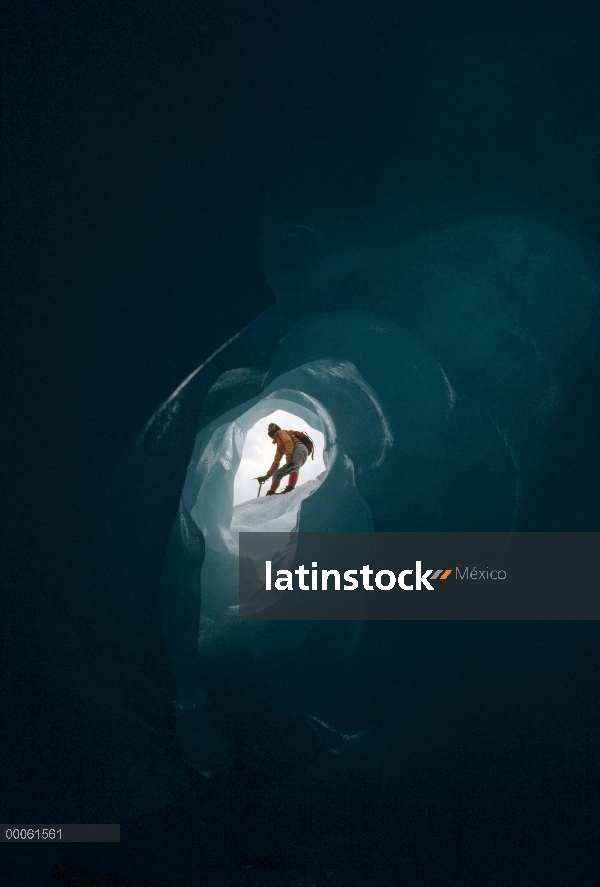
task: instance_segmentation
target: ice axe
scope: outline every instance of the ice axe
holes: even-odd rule
[[[260,497],[262,486],[266,481],[260,478],[261,477],[259,477],[253,478],[259,482],[259,489],[258,493],[257,498]]]

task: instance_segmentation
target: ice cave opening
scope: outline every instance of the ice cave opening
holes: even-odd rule
[[[272,554],[293,547],[295,533],[374,532],[370,509],[356,488],[355,478],[381,464],[394,439],[377,394],[349,360],[327,358],[310,361],[278,374],[259,394],[227,409],[247,379],[248,370],[232,370],[213,386],[211,412],[217,417],[199,428],[182,493],[182,499],[165,554],[161,579],[163,621],[169,654],[178,685],[178,705],[194,705],[200,691],[197,657],[210,658],[211,651],[237,650],[259,658],[295,648],[309,629],[303,621],[239,620],[239,532],[274,533],[264,543],[277,545]],[[274,459],[274,447],[266,432],[269,422],[281,416],[280,427],[306,431],[315,443],[315,459],[303,465],[295,492],[283,495],[257,497],[258,483],[251,479],[266,473]],[[245,449],[251,432],[258,425],[258,462]],[[250,480],[250,499],[244,491],[244,482]]]
[[[184,484],[181,501],[164,558],[161,580],[163,619],[169,654],[178,684],[178,698],[183,706],[199,695],[198,655],[205,658],[214,647],[230,650],[239,649],[261,657],[279,650],[290,650],[309,630],[302,621],[239,620],[239,532],[273,533],[264,544],[277,544],[272,553],[288,550],[296,533],[374,532],[370,509],[356,488],[355,478],[381,464],[394,438],[376,393],[349,360],[326,358],[303,363],[276,376],[259,394],[227,409],[240,390],[247,389],[248,370],[231,370],[208,391],[213,420],[199,428]],[[257,497],[258,483],[251,479],[251,499],[243,491],[244,481],[266,473],[274,458],[274,448],[265,430],[272,418],[289,415],[294,419],[277,422],[282,427],[306,431],[315,443],[315,459],[303,465],[295,492],[283,495]],[[264,444],[259,444],[258,463],[244,449],[251,431],[258,425],[259,442],[264,429]],[[241,462],[249,461],[238,478]]]
[[[184,496],[192,517],[203,534],[208,547],[212,547],[213,538],[218,547],[223,541],[229,551],[237,550],[237,537],[240,531],[288,532],[296,526],[300,504],[322,484],[332,455],[332,448],[327,449],[327,440],[319,414],[278,396],[260,401],[240,416],[216,429],[197,460],[196,466],[204,468],[200,485],[193,493],[194,501],[190,502],[188,483],[184,489]],[[275,456],[275,447],[266,432],[271,421],[283,427],[305,431],[314,441],[314,458],[309,457],[301,469],[296,489],[292,495],[266,499],[265,494],[268,484],[262,488],[259,498],[257,477],[266,474]],[[333,432],[332,420],[328,417],[327,424]],[[315,403],[319,413],[323,407]],[[335,435],[329,434],[330,444]]]
[[[210,617],[236,607],[238,602],[238,556],[240,532],[271,532],[288,534],[297,530],[302,503],[320,487],[334,462],[337,450],[335,428],[327,411],[316,399],[302,392],[287,389],[275,391],[250,406],[243,405],[199,433],[183,492],[183,500],[192,519],[201,532],[205,543],[205,555],[202,567],[202,613]],[[265,486],[259,498],[257,476],[266,474],[275,456],[275,449],[266,429],[272,420],[284,428],[304,431],[314,440],[315,454],[301,468],[297,487],[293,494],[265,497]]]
[[[296,488],[297,491],[308,482],[315,480],[326,470],[323,454],[325,439],[322,432],[294,413],[279,409],[261,419],[248,431],[244,443],[239,467],[234,480],[234,523],[239,512],[238,506],[255,500],[258,496],[257,476],[265,475],[274,457],[275,448],[267,433],[268,426],[272,421],[284,429],[305,431],[314,441],[313,453],[301,468]],[[265,496],[268,485],[261,490],[261,497]]]

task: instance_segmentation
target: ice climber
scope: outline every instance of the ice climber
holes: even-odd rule
[[[288,475],[288,484],[281,493],[289,493],[295,488],[298,478],[299,471],[306,461],[313,448],[312,440],[303,432],[297,432],[289,430],[282,430],[275,422],[268,425],[268,434],[277,448],[276,456],[267,474],[257,479],[262,483],[272,476],[271,488],[267,491],[266,496],[275,494],[282,478]],[[281,460],[284,455],[286,460],[283,466],[279,467]]]

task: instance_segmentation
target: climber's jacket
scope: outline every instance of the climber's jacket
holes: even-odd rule
[[[275,458],[266,476],[270,478],[280,465],[281,460],[284,455],[286,456],[286,462],[290,462],[295,445],[301,442],[292,431],[284,430],[280,429],[274,433],[272,440],[277,444],[277,450]]]

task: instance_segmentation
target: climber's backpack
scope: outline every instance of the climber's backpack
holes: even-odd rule
[[[293,431],[292,433],[298,438],[299,442],[306,446],[309,453],[314,461],[314,444],[312,440],[305,432],[301,431]]]

